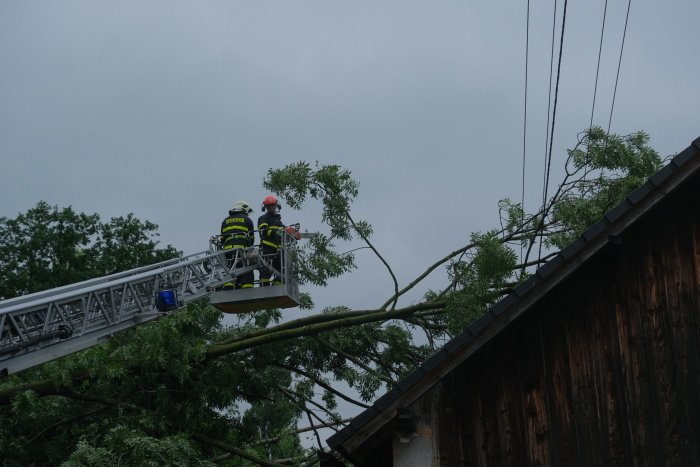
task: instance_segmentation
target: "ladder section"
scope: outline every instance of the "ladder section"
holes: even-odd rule
[[[259,254],[257,247],[238,250],[219,251],[217,237],[212,237],[208,251],[32,294],[0,302],[0,375],[14,373],[98,344],[113,334],[156,319],[168,312],[177,310],[193,300],[210,297],[213,305],[227,313],[239,313],[271,308],[285,308],[299,305],[298,287],[293,275],[295,239],[285,232],[278,260]],[[234,281],[237,276],[265,267],[272,272],[277,282],[274,286],[225,291],[220,289],[223,284]]]
[[[0,302],[0,374],[13,373],[86,348],[97,344],[112,334],[158,318],[164,314],[157,307],[158,292],[166,289],[174,292],[177,308],[184,306],[187,302],[205,297],[217,287],[248,268],[240,268],[240,262],[228,263],[224,252],[209,251],[153,265]]]

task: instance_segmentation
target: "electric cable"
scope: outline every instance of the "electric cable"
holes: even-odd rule
[[[550,136],[549,141],[549,150],[546,175],[545,180],[545,187],[544,191],[545,207],[548,192],[548,188],[551,165],[551,159],[552,155],[554,134],[556,119],[556,113],[558,101],[558,95],[561,72],[561,65],[563,53],[563,48],[565,29],[568,0],[565,0],[562,18],[562,23],[560,39],[560,48],[559,52],[557,74],[554,97],[554,103],[552,113],[552,119]],[[540,226],[544,225],[544,220],[546,213],[543,208]],[[538,260],[541,259],[542,242],[540,241],[539,247]]]
[[[566,18],[566,13],[568,0],[564,0],[564,8],[562,20],[562,26],[560,40],[560,46],[556,82],[554,96],[554,103],[552,111],[552,118],[550,135],[547,167],[547,171],[545,179],[545,201],[548,193],[548,187],[553,147],[553,141],[556,119],[556,115],[558,100],[558,95],[561,72],[561,65],[563,53],[563,47]]]
[[[549,143],[549,131],[551,112],[552,81],[553,73],[554,49],[555,44],[556,24],[557,4],[557,0],[554,0],[554,9],[552,23],[552,33],[550,57],[550,70],[549,77],[548,100],[547,112],[546,133],[544,157],[544,163],[542,185],[542,206],[546,205],[545,193],[545,189],[547,169],[547,150]]]
[[[589,129],[589,133],[591,129],[593,124],[595,104],[596,102],[597,88],[599,76],[600,65],[602,52],[602,48],[605,28],[608,0],[605,0],[605,4],[604,8],[602,25],[600,39],[597,66],[594,88],[593,100],[590,120]]]
[[[608,0],[605,0],[600,40],[595,81],[594,86],[593,100],[590,121],[589,125],[588,134],[589,144],[586,145],[586,158],[588,159],[589,152],[590,148],[590,133],[592,128],[593,122],[597,91],[601,58],[602,53],[602,49],[607,13]],[[604,169],[601,169],[601,178],[604,172]],[[587,174],[584,172],[583,178],[586,179]]]
[[[610,130],[614,107],[617,89],[618,87],[619,76],[624,47],[625,40],[628,23],[629,16],[631,4],[631,0],[628,0],[628,4],[625,23],[622,40],[615,83],[614,91],[609,120],[608,124],[607,133],[609,134]]]
[[[526,159],[526,143],[527,121],[527,108],[528,86],[528,74],[529,52],[529,34],[530,12],[530,0],[527,2],[526,25],[526,36],[525,59],[525,78],[524,101],[524,112],[523,135],[523,145],[522,168],[521,202],[521,225],[523,224],[524,220],[525,179]],[[523,249],[523,245],[521,241],[520,248],[520,257],[522,260]]]

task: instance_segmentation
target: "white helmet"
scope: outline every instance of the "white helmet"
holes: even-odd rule
[[[248,214],[252,212],[253,212],[253,210],[250,206],[248,202],[244,201],[237,201],[234,206],[231,210],[231,212],[242,212]]]

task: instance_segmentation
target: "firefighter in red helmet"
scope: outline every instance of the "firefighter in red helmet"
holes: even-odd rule
[[[264,214],[258,218],[258,229],[260,237],[260,247],[263,257],[267,258],[277,270],[281,270],[281,262],[279,249],[283,240],[283,232],[284,226],[279,211],[281,207],[275,196],[269,195],[264,198],[262,205],[262,210]],[[260,285],[264,286],[281,284],[281,277],[272,278],[272,271],[263,267],[260,271]]]

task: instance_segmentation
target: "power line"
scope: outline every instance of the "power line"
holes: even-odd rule
[[[597,66],[594,88],[593,101],[592,107],[589,128],[589,132],[592,127],[593,123],[594,113],[599,75],[603,41],[605,28],[608,0],[606,0],[605,3],[603,17],[601,32],[599,47]]]
[[[542,206],[546,205],[545,190],[547,171],[547,150],[549,143],[549,133],[551,110],[552,83],[553,71],[554,52],[556,28],[557,0],[554,0],[554,4],[552,24],[552,33],[550,57],[550,69],[549,78],[548,99],[545,146],[544,157],[543,179],[542,183],[543,187],[542,194]]]
[[[525,59],[525,78],[524,101],[524,112],[523,135],[523,145],[522,168],[521,208],[521,224],[524,220],[524,209],[525,187],[526,150],[527,115],[528,80],[529,47],[529,33],[530,11],[530,1],[528,0],[527,4],[526,25],[526,36]],[[521,250],[520,255],[522,259],[522,251],[523,247],[521,242]]]
[[[558,99],[558,95],[561,71],[561,66],[563,51],[563,46],[566,18],[566,13],[568,0],[565,0],[562,20],[562,24],[560,40],[560,48],[559,52],[557,74],[554,97],[554,104],[552,112],[552,119],[549,143],[549,148],[546,179],[545,186],[545,201],[547,196],[550,170],[551,168],[551,161],[553,146],[553,140],[556,118],[556,114]]]
[[[560,39],[560,47],[558,61],[557,74],[554,98],[554,104],[552,112],[552,121],[549,142],[549,150],[546,175],[545,179],[544,196],[545,204],[543,204],[543,209],[546,204],[548,190],[549,176],[550,174],[554,132],[556,119],[556,114],[558,99],[558,95],[561,72],[561,67],[566,19],[568,0],[565,0],[562,18],[562,23]],[[540,243],[539,248],[538,259],[541,258],[542,241]],[[543,225],[545,213],[543,210],[541,225]]]
[[[608,124],[607,133],[609,134],[610,130],[615,101],[618,84],[622,58],[625,40],[628,22],[630,9],[631,5],[631,0],[629,0],[627,10],[625,24],[624,28],[622,41],[619,58],[616,78],[611,108],[609,120]]]

